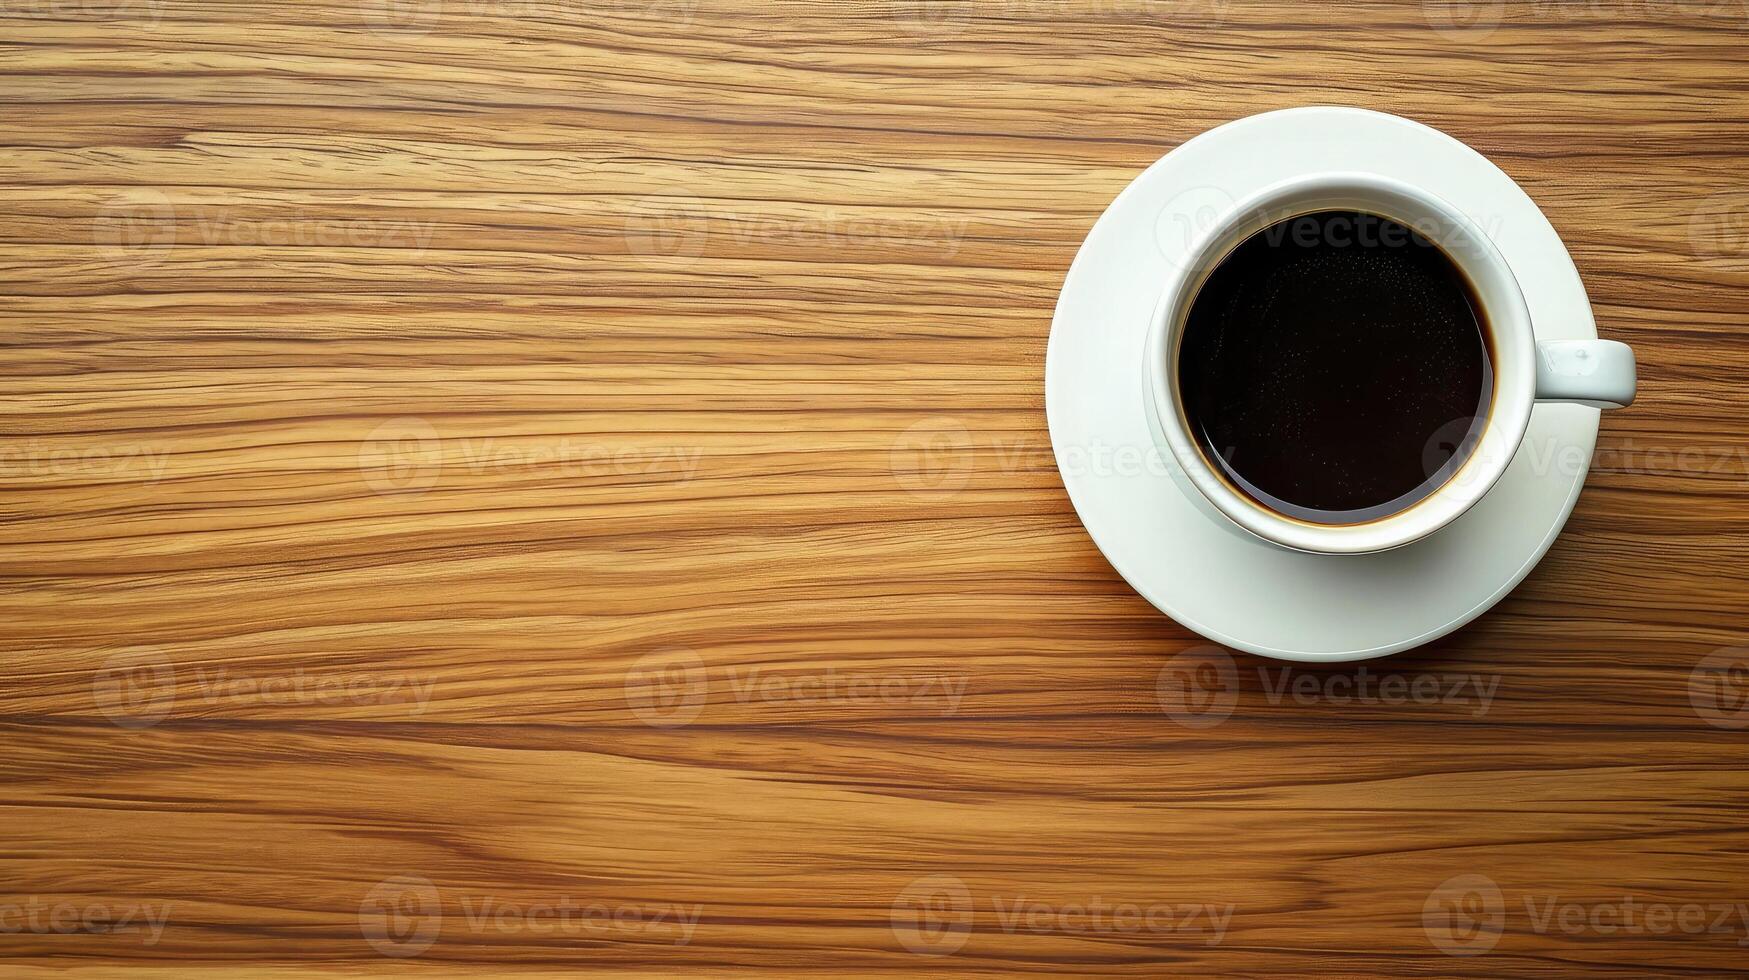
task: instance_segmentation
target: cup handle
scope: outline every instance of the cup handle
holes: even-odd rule
[[[1635,357],[1630,347],[1622,343],[1608,340],[1541,341],[1537,344],[1536,401],[1574,402],[1604,409],[1622,408],[1634,402],[1637,384]]]

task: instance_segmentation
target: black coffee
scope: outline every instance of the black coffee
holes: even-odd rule
[[[1220,263],[1195,296],[1186,324],[1177,368],[1187,420],[1209,461],[1239,490],[1279,514],[1318,524],[1352,524],[1389,516],[1427,497],[1447,481],[1474,444],[1492,398],[1493,375],[1482,309],[1462,272],[1435,244],[1391,219],[1348,211],[1323,211],[1276,223],[1244,241]]]

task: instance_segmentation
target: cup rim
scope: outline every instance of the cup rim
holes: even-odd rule
[[[1226,518],[1256,536],[1290,549],[1323,554],[1367,554],[1404,546],[1439,531],[1474,506],[1503,477],[1527,431],[1534,399],[1534,336],[1526,300],[1510,266],[1486,232],[1462,212],[1432,192],[1397,179],[1359,171],[1331,171],[1296,176],[1269,185],[1233,205],[1191,243],[1167,279],[1153,313],[1143,354],[1151,426],[1194,487]],[[1404,213],[1391,214],[1390,203],[1408,202],[1437,216],[1442,234],[1429,236],[1460,269],[1483,304],[1494,356],[1495,385],[1483,433],[1469,457],[1436,490],[1394,514],[1355,524],[1317,524],[1280,514],[1231,486],[1209,461],[1191,433],[1176,391],[1177,357],[1185,319],[1204,282],[1232,248],[1258,230],[1297,216],[1290,211],[1270,216],[1269,207],[1310,195],[1337,201],[1365,198],[1363,204],[1308,204],[1296,214],[1347,207],[1416,226]]]

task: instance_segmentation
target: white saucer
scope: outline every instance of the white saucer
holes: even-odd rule
[[[1144,418],[1141,356],[1149,318],[1172,262],[1181,261],[1197,229],[1209,227],[1234,202],[1276,181],[1315,170],[1369,171],[1422,185],[1463,211],[1492,237],[1522,285],[1540,340],[1591,339],[1597,335],[1585,289],[1561,240],[1535,204],[1511,179],[1477,152],[1443,133],[1399,117],[1353,108],[1313,107],[1253,115],[1202,134],[1155,163],[1127,187],[1095,224],[1070,269],[1055,312],[1046,363],[1046,404],[1052,442],[1064,483],[1084,525],[1113,566],[1141,595],[1184,626],[1229,647],[1287,660],[1333,662],[1384,656],[1436,639],[1483,613],[1519,583],[1545,554],[1571,512],[1587,474],[1598,430],[1599,410],[1574,404],[1538,404],[1524,444],[1494,491],[1448,528],[1409,546],[1370,556],[1322,556],[1282,550],[1238,530],[1165,463]]]

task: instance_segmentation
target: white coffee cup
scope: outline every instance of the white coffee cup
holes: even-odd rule
[[[1145,400],[1150,426],[1193,486],[1224,516],[1251,534],[1288,549],[1327,554],[1364,554],[1404,546],[1447,526],[1481,499],[1505,473],[1524,438],[1537,401],[1575,402],[1601,408],[1621,408],[1633,402],[1636,386],[1635,356],[1627,345],[1607,340],[1538,342],[1523,292],[1505,259],[1483,229],[1439,196],[1401,181],[1370,173],[1334,172],[1298,177],[1272,185],[1229,209],[1191,246],[1185,262],[1169,277],[1153,316],[1145,348]],[[1390,219],[1430,239],[1459,266],[1481,304],[1490,338],[1494,374],[1492,403],[1473,449],[1440,488],[1401,511],[1361,524],[1318,524],[1277,513],[1229,484],[1205,457],[1189,426],[1178,390],[1176,367],[1184,325],[1201,285],[1226,256],[1254,233],[1296,216],[1327,210],[1357,211]]]

